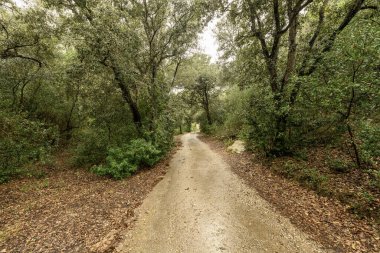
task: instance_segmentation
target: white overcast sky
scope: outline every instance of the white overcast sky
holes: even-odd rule
[[[204,53],[210,56],[211,57],[211,61],[215,63],[218,59],[218,43],[216,37],[215,30],[216,24],[218,20],[215,17],[214,19],[210,21],[208,25],[203,31],[200,35],[198,43],[199,49]]]
[[[23,0],[13,0],[16,4],[17,6],[24,7],[26,6],[26,2]]]

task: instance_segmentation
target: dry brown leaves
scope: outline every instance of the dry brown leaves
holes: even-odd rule
[[[134,214],[133,210],[140,205],[146,196],[167,171],[168,164],[173,152],[153,168],[142,170],[131,178],[119,181],[98,177],[83,169],[75,170],[66,168],[62,157],[57,163],[54,170],[50,171],[44,179],[25,179],[11,182],[0,186],[0,252],[110,252],[120,238],[121,231],[125,230]]]
[[[360,219],[347,211],[348,207],[344,205],[335,199],[320,196],[310,190],[306,189],[295,182],[286,179],[274,173],[251,154],[246,152],[241,155],[227,152],[223,143],[212,138],[202,136],[201,139],[209,144],[213,149],[222,154],[225,160],[236,174],[243,178],[247,184],[256,189],[260,195],[269,202],[283,215],[289,218],[291,222],[311,236],[314,240],[318,241],[328,249],[338,252],[380,252],[380,238],[376,224],[370,220]],[[343,182],[337,182],[340,186]]]

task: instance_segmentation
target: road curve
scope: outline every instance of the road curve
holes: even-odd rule
[[[258,195],[256,191],[248,187],[233,173],[219,155],[211,150],[208,145],[200,141],[193,132],[182,136],[183,147],[174,155],[168,172],[164,178],[147,197],[137,212],[137,221],[133,228],[127,232],[123,241],[117,248],[115,252],[130,252],[137,253],[150,252],[159,253],[182,252],[206,253],[219,252],[255,252],[302,253],[323,252],[319,246],[291,224],[289,220],[276,213],[270,205]]]

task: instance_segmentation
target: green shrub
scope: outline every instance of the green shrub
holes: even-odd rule
[[[328,192],[327,186],[328,178],[320,173],[317,169],[313,168],[304,168],[303,170],[302,168],[300,175],[298,176],[298,180],[302,185],[306,186],[311,189],[316,191],[317,193],[322,194],[327,194]]]
[[[105,133],[100,130],[96,131],[92,129],[86,129],[77,133],[78,137],[75,137],[75,141],[77,144],[73,149],[73,153],[72,162],[74,166],[78,167],[88,165],[93,165],[98,164],[104,161],[107,156],[107,151],[108,141]]]
[[[367,172],[370,176],[370,185],[375,188],[375,189],[380,190],[380,170],[368,170]]]
[[[152,143],[147,141],[143,139],[135,139],[128,144],[121,147],[113,148],[108,149],[108,153],[105,165],[96,166],[91,169],[93,173],[103,176],[109,176],[116,179],[120,179],[131,176],[132,174],[136,172],[139,167],[144,166],[152,166],[160,160],[162,154]]]
[[[327,185],[328,181],[328,178],[320,173],[316,168],[309,168],[304,165],[295,163],[296,162],[287,161],[283,167],[274,169],[279,173],[287,178],[293,179],[297,181],[302,185],[319,193],[324,195],[329,193]]]
[[[294,152],[294,157],[298,159],[299,160],[308,161],[308,155],[306,150],[296,150],[298,151]]]
[[[137,165],[133,164],[130,164],[127,159],[120,161],[122,162],[117,162],[112,159],[107,159],[107,165],[104,165],[96,166],[92,168],[92,172],[98,175],[103,176],[109,176],[115,179],[120,179],[131,176],[131,175],[137,171]]]
[[[24,166],[29,163],[33,163],[38,161],[43,163],[47,161],[52,150],[58,144],[58,132],[57,128],[49,126],[40,122],[28,119],[25,115],[19,114],[15,115],[10,113],[2,112],[0,114],[0,183],[6,182],[12,178],[27,173],[28,169]]]
[[[228,147],[234,144],[234,139],[230,138],[226,139],[225,138],[224,143],[225,147]]]
[[[380,128],[379,126],[375,124],[371,124],[370,122],[364,122],[360,127],[359,137],[361,141],[362,142],[360,146],[362,159],[367,162],[371,162],[375,158],[376,158],[380,157]]]
[[[139,166],[152,166],[158,162],[160,160],[161,156],[161,152],[151,143],[143,139],[135,139],[130,142],[129,145],[124,146],[125,156],[130,162]]]
[[[277,169],[278,172],[287,178],[295,178],[297,174],[301,169],[302,168],[298,165],[292,162],[287,161],[281,169]]]
[[[8,182],[10,179],[26,173],[26,170],[18,168],[2,168],[0,172],[0,184]]]
[[[348,163],[340,159],[328,158],[326,161],[328,167],[333,171],[339,173],[345,173],[349,172],[352,166]]]
[[[365,191],[361,191],[357,193],[356,192],[355,202],[351,203],[350,210],[352,213],[356,214],[360,217],[366,217],[364,216],[374,217],[378,217],[380,211],[377,205],[376,204],[376,198],[370,193]]]
[[[201,121],[200,124],[200,128],[201,132],[206,134],[209,135],[214,134],[215,132],[215,125],[210,125],[205,121]]]

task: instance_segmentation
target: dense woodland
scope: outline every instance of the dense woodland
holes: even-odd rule
[[[11,0],[0,0],[0,183],[23,177],[44,176],[37,170],[40,165],[49,164],[57,153],[68,151],[72,168],[84,167],[99,175],[119,179],[132,175],[138,168],[155,165],[172,147],[174,135],[190,131],[195,123],[199,123],[202,132],[220,137],[228,143],[236,139],[245,140],[248,149],[264,159],[290,158],[279,173],[302,181],[315,190],[327,194],[320,187],[326,178],[315,168],[305,168],[301,163],[323,149],[325,155],[322,160],[336,173],[359,172],[369,183],[357,199],[366,203],[365,215],[379,211],[376,200],[380,190],[380,30],[379,4],[377,0],[240,0],[236,1],[176,0],[67,0],[38,0],[21,5]],[[217,32],[221,57],[217,63],[212,63],[210,57],[196,50],[199,35],[212,19],[218,19]]]

